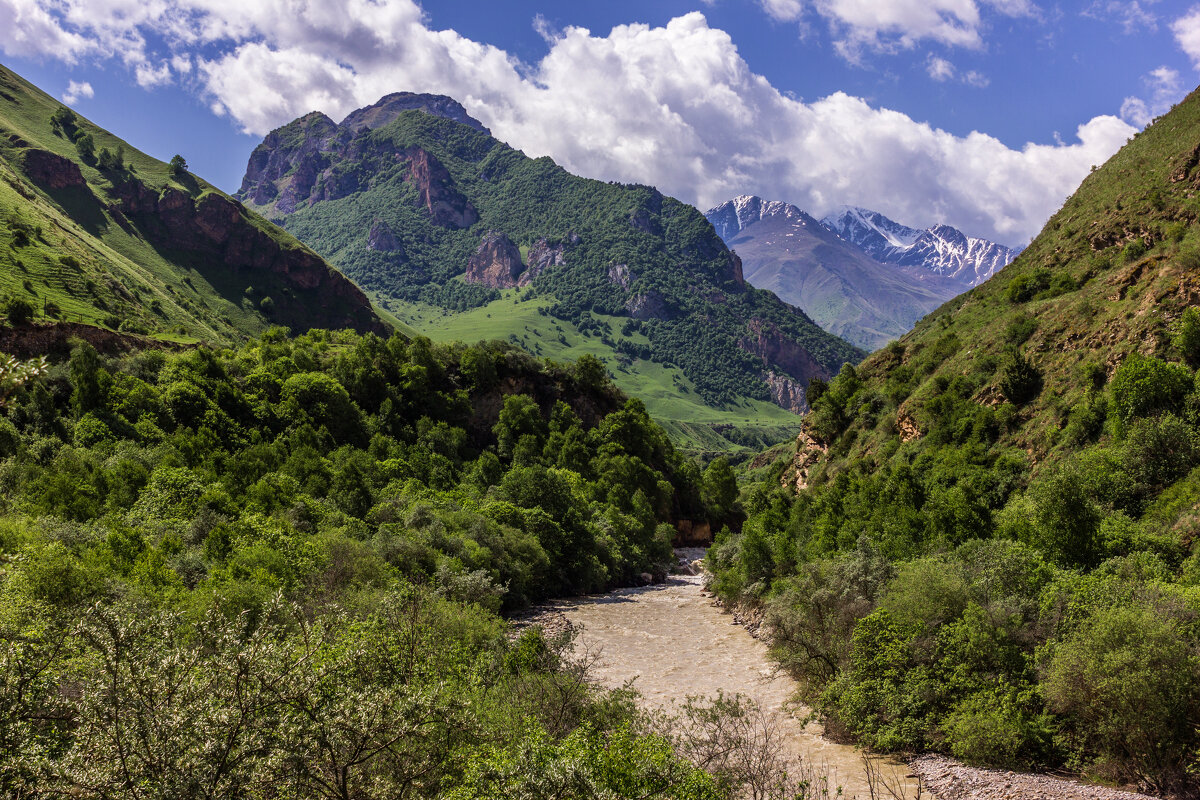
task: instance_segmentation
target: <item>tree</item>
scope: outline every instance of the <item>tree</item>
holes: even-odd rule
[[[1034,399],[1041,390],[1042,378],[1040,371],[1014,347],[1008,350],[1000,369],[999,388],[1007,400],[1015,405],[1022,405]]]
[[[704,472],[702,495],[706,506],[717,519],[726,519],[737,511],[738,489],[736,479],[727,459],[720,456],[712,462]]]
[[[1181,403],[1192,387],[1192,375],[1184,365],[1166,363],[1156,358],[1143,356],[1135,352],[1129,355],[1117,370],[1110,384],[1112,405],[1120,432],[1136,418],[1159,412],[1177,411]]]
[[[33,304],[23,297],[10,294],[0,299],[0,311],[7,317],[10,324],[15,325],[27,324],[33,317],[36,310]]]
[[[90,162],[95,158],[94,139],[90,133],[85,133],[77,139],[75,143],[78,152],[82,160],[86,162]]]
[[[169,162],[169,172],[172,177],[179,178],[186,174],[189,168],[185,158],[176,153]]]
[[[1175,347],[1180,353],[1184,360],[1192,367],[1200,367],[1200,310],[1194,307],[1189,307],[1183,314],[1176,326],[1172,340]]]
[[[77,116],[71,109],[65,106],[60,106],[52,113],[51,118],[52,124],[68,133],[68,134],[77,126]]]
[[[1101,610],[1075,633],[1052,649],[1043,675],[1042,688],[1050,709],[1068,718],[1083,758],[1094,761],[1112,780],[1141,780],[1160,790],[1170,789],[1181,778],[1183,766],[1196,751],[1198,733],[1194,723],[1200,713],[1200,659],[1196,651],[1195,628],[1187,622],[1192,613],[1160,600],[1160,608],[1145,602]]]

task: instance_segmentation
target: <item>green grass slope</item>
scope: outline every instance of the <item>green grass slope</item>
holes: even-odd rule
[[[779,441],[794,438],[799,429],[800,418],[770,402],[745,398],[720,409],[705,403],[680,368],[616,352],[604,339],[618,339],[622,321],[619,317],[595,315],[602,330],[581,330],[568,320],[561,320],[544,313],[551,301],[544,298],[522,300],[518,290],[506,290],[496,301],[456,314],[429,304],[388,302],[386,307],[394,307],[397,323],[439,342],[503,340],[534,354],[557,361],[571,362],[590,354],[603,362],[615,384],[623,391],[642,400],[650,413],[676,444],[694,452],[750,454]],[[629,338],[639,344],[647,343],[646,336],[635,334]]]
[[[367,289],[397,310],[413,303],[468,316],[448,326],[468,338],[524,336],[529,315],[542,309],[558,324],[594,334],[594,348],[612,364],[625,360],[626,374],[613,370],[623,388],[639,393],[635,371],[682,376],[694,395],[676,404],[673,419],[694,424],[717,415],[723,425],[755,418],[749,411],[781,398],[780,381],[792,380],[792,406],[803,407],[802,390],[810,378],[831,375],[862,352],[820,329],[801,312],[742,282],[736,261],[699,212],[648,187],[605,183],[573,176],[547,158],[531,159],[472,127],[418,111],[406,111],[373,130],[348,130],[319,115],[309,115],[272,133],[252,155],[241,196],[326,257]],[[537,304],[491,306],[500,298],[496,288],[463,281],[467,264],[489,230],[505,234],[518,249],[525,269],[540,250],[557,254],[535,277],[530,269],[521,276],[521,301],[537,299]],[[371,231],[385,225],[395,241],[371,247]],[[659,392],[663,379],[651,373],[642,388]],[[492,316],[485,335],[475,330],[480,313]],[[619,330],[599,320],[620,317]],[[779,376],[773,389],[766,373]]]
[[[363,293],[290,235],[185,171],[172,176],[169,166],[144,154],[86,120],[65,112],[65,107],[12,72],[0,66],[0,221],[0,293],[33,304],[36,318],[75,322],[183,341],[228,342],[282,323],[298,331],[320,326],[382,329]],[[121,166],[100,163],[101,152],[121,153]]]

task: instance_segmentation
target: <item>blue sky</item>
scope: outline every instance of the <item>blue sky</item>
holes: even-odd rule
[[[180,151],[197,172],[228,191],[236,190],[249,152],[266,131],[316,107],[336,119],[392,90],[432,91],[453,95],[503,139],[533,155],[550,155],[573,171],[594,177],[651,183],[702,208],[745,192],[786,200],[819,214],[841,203],[867,205],[914,226],[942,221],[1013,245],[1026,242],[1094,164],[1102,162],[1138,128],[1196,86],[1200,59],[1200,5],[1154,0],[1090,0],[1058,4],[1033,0],[729,0],[587,1],[347,0],[0,0],[0,45],[7,65],[145,151],[164,159]]]

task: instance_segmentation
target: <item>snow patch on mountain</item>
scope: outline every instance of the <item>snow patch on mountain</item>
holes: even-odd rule
[[[968,235],[948,225],[936,225],[923,230],[914,229],[896,222],[875,211],[851,206],[844,206],[821,220],[822,225],[882,263],[920,267],[937,275],[955,279],[967,286],[974,286],[986,280],[1013,260],[1019,252],[1000,244]]]
[[[756,196],[742,195],[715,207],[704,213],[722,240],[728,243],[748,226],[765,219],[778,218],[796,222],[806,227],[811,226],[820,227],[821,223],[795,206],[781,201],[766,201]]]

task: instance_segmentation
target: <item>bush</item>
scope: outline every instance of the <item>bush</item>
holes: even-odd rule
[[[1021,696],[1014,688],[1002,686],[972,694],[956,705],[942,724],[952,755],[970,764],[1014,768],[1027,768],[1043,762],[1045,756],[1051,749],[1054,731],[1049,715],[1041,712],[1039,698]]]
[[[1166,363],[1156,358],[1143,356],[1135,352],[1128,356],[1116,372],[1110,386],[1113,410],[1120,433],[1134,418],[1147,416],[1156,412],[1178,411],[1184,399],[1192,387],[1192,375],[1184,365]]]
[[[1010,303],[1022,303],[1034,298],[1038,294],[1050,286],[1051,276],[1050,271],[1043,269],[1038,269],[1033,272],[1020,275],[1010,280],[1005,295]]]
[[[1200,717],[1200,661],[1193,624],[1185,624],[1182,610],[1142,602],[1132,607],[1112,607],[1098,612],[1072,636],[1052,648],[1043,673],[1042,687],[1051,710],[1065,716],[1076,760],[1091,771],[1110,780],[1145,781],[1158,790],[1168,790],[1183,778],[1183,766],[1194,755],[1198,737],[1194,721]]]
[[[6,316],[10,324],[15,325],[25,324],[32,320],[36,312],[34,304],[25,298],[10,294],[0,300],[0,312]]]
[[[1194,307],[1189,307],[1182,315],[1175,328],[1172,343],[1185,361],[1194,368],[1200,366],[1200,310]]]
[[[1042,378],[1040,371],[1014,347],[1008,350],[1000,366],[999,388],[1006,399],[1015,405],[1022,405],[1034,399],[1041,390]]]

